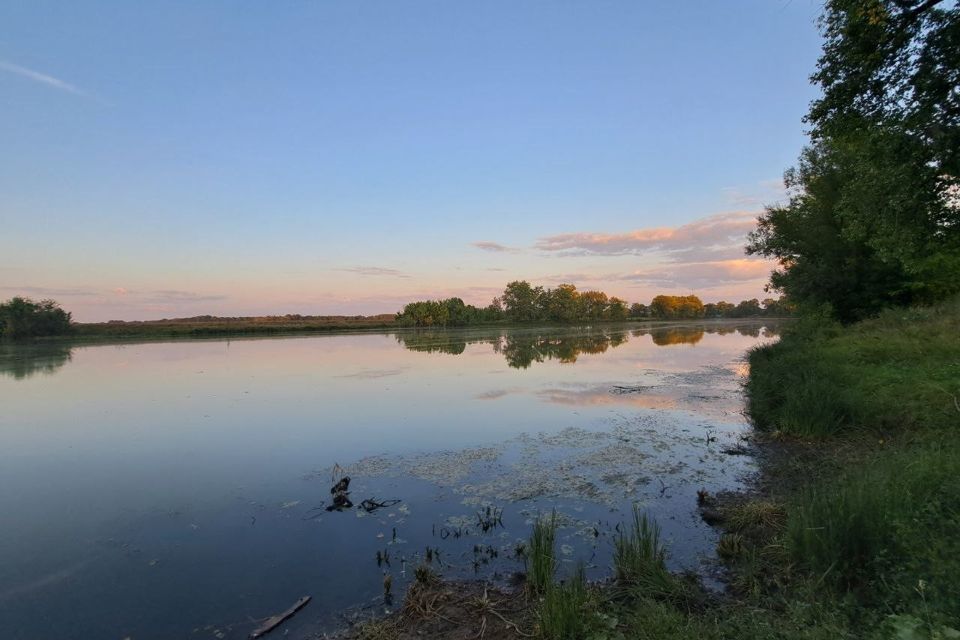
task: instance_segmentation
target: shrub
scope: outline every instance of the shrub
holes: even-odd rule
[[[0,304],[0,337],[16,339],[47,336],[63,335],[71,332],[71,314],[62,310],[54,300],[45,300],[37,302],[21,297],[15,297],[5,302]]]

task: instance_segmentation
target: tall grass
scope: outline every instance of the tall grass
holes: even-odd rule
[[[960,421],[960,297],[934,307],[914,309],[891,309],[876,318],[842,330],[826,322],[804,322],[788,331],[779,343],[755,349],[749,356],[751,373],[746,387],[749,413],[758,427],[806,438],[824,438],[855,428],[899,431],[916,428],[952,428]]]
[[[548,640],[578,640],[584,637],[588,627],[591,614],[589,610],[591,601],[583,566],[579,565],[573,577],[559,584],[550,584],[544,593],[538,612],[538,628],[540,636]]]
[[[614,538],[614,566],[616,583],[636,596],[667,597],[676,595],[679,585],[678,581],[668,571],[665,564],[665,550],[660,540],[660,526],[641,512],[638,506],[634,504],[632,523]]]
[[[867,599],[886,601],[892,608],[932,607],[947,616],[960,617],[960,536],[960,449],[954,441],[932,439],[903,449],[880,453],[866,465],[834,483],[816,485],[802,492],[789,514],[786,532],[787,548],[793,560],[813,573],[818,582],[844,589],[855,588]]]
[[[556,512],[552,511],[548,518],[541,515],[534,524],[530,541],[528,579],[528,584],[533,591],[538,594],[545,594],[552,585],[557,564],[555,547],[556,529]]]

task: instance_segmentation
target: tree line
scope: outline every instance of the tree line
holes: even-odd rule
[[[578,291],[573,284],[561,284],[554,288],[535,286],[526,281],[514,281],[507,284],[502,295],[497,297],[485,308],[466,304],[459,298],[420,301],[408,303],[395,319],[402,326],[431,327],[455,326],[499,322],[523,323],[542,322],[570,324],[633,319],[647,319],[664,320],[674,319],[733,318],[783,316],[793,314],[793,306],[784,299],[748,300],[735,304],[723,301],[705,304],[695,295],[680,296],[658,295],[649,304],[635,303],[630,305],[620,298],[595,290]]]

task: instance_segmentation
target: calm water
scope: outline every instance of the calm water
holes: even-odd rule
[[[557,509],[563,525],[559,535],[564,572],[582,559],[593,577],[608,576],[612,533],[637,502],[659,519],[667,539],[672,567],[701,567],[715,544],[714,533],[696,517],[696,489],[735,489],[752,469],[751,457],[736,454],[746,429],[740,392],[746,350],[771,339],[772,329],[751,323],[743,326],[680,326],[652,331],[629,328],[419,332],[82,346],[0,346],[0,637],[8,639],[245,638],[260,619],[285,609],[304,594],[315,599],[285,627],[294,639],[337,627],[347,619],[384,612],[382,576],[390,572],[398,595],[429,547],[440,551],[433,564],[444,576],[502,580],[524,566],[513,551],[538,513]],[[400,500],[388,509],[326,512],[335,464],[352,476],[351,499]],[[502,524],[482,532],[476,513],[503,508]],[[391,558],[378,566],[377,551]]]

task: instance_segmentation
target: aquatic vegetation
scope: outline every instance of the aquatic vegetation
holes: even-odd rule
[[[590,594],[582,564],[577,569],[572,577],[557,584],[551,583],[542,594],[537,613],[538,622],[537,631],[539,636],[547,640],[576,640],[583,638],[592,615]]]
[[[634,505],[632,522],[614,538],[614,571],[616,583],[631,592],[652,596],[664,596],[673,593],[675,586],[675,580],[665,566],[665,550],[660,540],[660,527],[656,522],[651,520],[640,510],[639,506]]]
[[[729,510],[726,516],[727,525],[733,530],[742,531],[758,528],[779,529],[785,524],[786,514],[783,506],[769,500],[754,499],[735,506]]]
[[[745,550],[744,543],[744,536],[738,533],[726,533],[721,536],[717,546],[717,553],[721,558],[728,559],[733,559],[743,554]]]
[[[534,524],[527,555],[528,565],[527,583],[533,592],[539,594],[545,594],[552,584],[557,565],[556,552],[556,537],[557,523],[556,514],[554,510],[548,518],[541,515]]]

